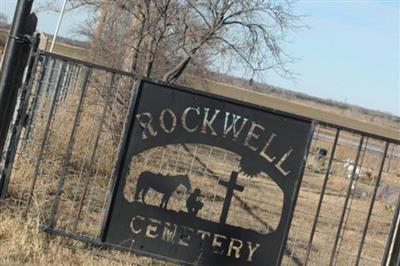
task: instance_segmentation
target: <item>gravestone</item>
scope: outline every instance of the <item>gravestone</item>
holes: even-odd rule
[[[116,170],[114,189],[103,234],[103,241],[109,246],[180,263],[198,265],[275,265],[279,264],[283,254],[310,143],[313,130],[312,122],[306,119],[203,92],[181,87],[141,80],[136,86],[136,94],[131,104],[123,142]],[[142,160],[140,156],[150,150],[178,145],[189,150],[186,146],[195,144],[228,151],[240,158],[238,164],[240,169],[226,169],[227,174],[223,177],[208,169],[204,170],[204,177],[213,174],[214,178],[205,179],[201,182],[192,169],[177,171],[181,154],[176,153],[176,167],[163,167],[164,153],[158,167],[147,163],[153,155],[147,155],[148,159]],[[284,197],[272,200],[282,201],[278,226],[269,232],[258,230],[250,226],[244,226],[249,216],[254,216],[255,209],[268,211],[268,205],[253,206],[245,200],[250,189],[256,189],[255,180],[260,180],[261,173],[269,177]],[[214,204],[217,218],[209,219],[204,210],[212,211],[210,204]],[[208,196],[206,192],[212,189],[220,191],[220,198]],[[129,200],[124,191],[128,186],[134,189],[133,198]],[[267,223],[268,215],[256,218],[261,223]],[[132,183],[128,178],[131,174],[135,176]],[[223,159],[209,157],[208,161]],[[237,218],[239,211],[246,214]],[[243,185],[243,180],[247,180],[247,186]],[[262,199],[263,191],[259,191]]]

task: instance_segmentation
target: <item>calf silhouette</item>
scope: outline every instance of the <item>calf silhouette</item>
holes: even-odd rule
[[[160,207],[166,209],[169,200],[172,194],[177,188],[179,185],[183,185],[187,190],[191,191],[191,185],[188,176],[184,175],[179,175],[173,176],[167,175],[165,176],[161,174],[156,174],[149,171],[145,171],[139,175],[136,187],[136,191],[134,196],[134,200],[137,201],[139,200],[139,194],[141,194],[141,198],[143,203],[145,203],[145,197],[147,193],[150,188],[164,195],[163,196],[161,202]]]

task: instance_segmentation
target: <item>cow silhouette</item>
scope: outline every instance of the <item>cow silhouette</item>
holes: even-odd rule
[[[191,189],[191,185],[188,176],[184,175],[178,175],[172,176],[168,175],[156,174],[149,171],[145,171],[139,175],[136,187],[136,191],[134,197],[134,201],[139,201],[139,196],[141,193],[141,198],[143,203],[145,204],[145,196],[150,188],[164,195],[163,196],[161,202],[160,207],[166,209],[169,200],[172,194],[176,190],[179,185],[183,185],[189,192]]]

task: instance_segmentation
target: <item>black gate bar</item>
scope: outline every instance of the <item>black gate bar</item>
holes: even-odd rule
[[[347,206],[348,211],[345,218],[344,223],[343,230],[342,228],[343,233],[341,236],[339,244],[336,253],[339,254],[341,250],[341,248],[348,223],[349,217],[350,217],[350,213],[352,210],[352,206],[354,198],[355,191],[356,191],[359,179],[358,176],[356,179],[355,175],[352,175],[351,186],[351,191],[354,193],[351,193],[349,198],[350,202]],[[369,137],[366,137],[366,140],[364,145],[364,149],[361,149],[362,154],[361,161],[362,162],[358,162],[354,165],[355,171],[359,165],[361,170],[361,168],[362,168],[365,156],[368,146]],[[335,264],[336,266],[337,260],[336,259],[334,266]]]
[[[390,260],[389,265],[400,265],[400,227],[400,220],[398,219],[397,229],[397,233],[395,239],[393,239],[393,246],[392,255]]]
[[[370,204],[367,216],[367,219],[364,226],[363,233],[358,252],[355,265],[359,265],[360,260],[364,243],[368,228],[370,220],[376,197],[376,196],[380,182],[382,175],[383,170],[388,149],[389,144],[390,143],[386,142],[384,151],[382,159],[379,170],[378,176],[373,193]]]
[[[56,104],[58,100],[61,87],[61,82],[65,69],[65,65],[62,61],[58,75],[57,82],[50,109],[48,117],[45,128],[44,135],[41,145],[39,153],[32,180],[29,191],[28,200],[25,211],[24,210],[23,217],[28,213],[32,199],[37,180],[38,174],[40,169],[42,158],[44,154],[46,146],[46,142],[48,141],[48,137],[50,133],[50,128],[56,108]]]
[[[72,155],[72,151],[74,144],[75,136],[81,115],[82,109],[84,102],[89,80],[92,70],[88,68],[85,71],[82,88],[83,88],[81,92],[79,101],[76,113],[74,119],[74,123],[69,138],[67,150],[64,159],[64,163],[60,175],[57,185],[54,202],[51,208],[50,214],[48,222],[48,227],[53,228],[56,221],[56,216],[61,194],[61,191],[64,185],[68,164]]]
[[[336,255],[337,247],[340,237],[342,229],[343,223],[344,218],[345,218],[347,207],[351,192],[351,188],[354,180],[355,174],[360,157],[361,151],[363,144],[364,140],[364,136],[361,136],[357,152],[356,158],[352,172],[352,173],[349,184],[343,208],[337,231],[334,245],[332,251],[329,265],[333,265]]]
[[[306,266],[308,262],[312,246],[312,244],[319,217],[320,212],[325,194],[325,192],[327,185],[331,169],[335,154],[338,140],[339,138],[340,133],[340,129],[336,129],[336,132],[333,144],[333,146],[325,175],[324,182],[322,188],[318,205],[316,212],[314,221],[311,232],[309,241],[308,243],[306,256],[304,265]]]
[[[95,160],[96,156],[97,148],[99,144],[100,139],[100,135],[103,128],[105,122],[107,109],[108,109],[111,104],[112,99],[111,95],[113,94],[113,86],[115,79],[115,73],[112,73],[109,86],[105,85],[107,87],[104,90],[106,94],[105,99],[106,97],[106,102],[104,105],[97,132],[92,152],[89,163],[89,166],[93,164]],[[76,217],[74,224],[74,231],[76,231],[79,221],[84,203],[86,196],[89,184],[90,178],[91,177],[87,176],[83,186],[83,191],[80,199],[78,211]]]
[[[382,261],[382,265],[388,265],[389,261],[388,260],[390,259],[389,257],[392,245],[399,244],[399,240],[395,241],[395,237],[394,235],[396,232],[396,225],[397,227],[397,234],[396,238],[399,238],[400,233],[399,228],[400,225],[396,223],[398,223],[400,212],[400,193],[399,193],[397,201],[397,205],[396,209],[392,218],[392,221],[388,236],[384,253],[384,256]],[[400,255],[398,254],[392,254],[392,259],[391,257],[393,263],[396,256],[400,257]],[[391,266],[396,264],[389,264]],[[397,248],[399,248],[398,245]],[[392,250],[395,251],[395,250],[396,249]]]

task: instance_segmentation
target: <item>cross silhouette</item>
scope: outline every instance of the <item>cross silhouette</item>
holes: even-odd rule
[[[238,176],[238,172],[233,171],[228,182],[221,180],[220,179],[219,184],[226,187],[227,188],[227,192],[225,198],[222,211],[220,218],[220,222],[221,224],[225,224],[227,219],[228,213],[232,198],[234,190],[237,190],[242,192],[244,189],[244,187],[236,184]]]

